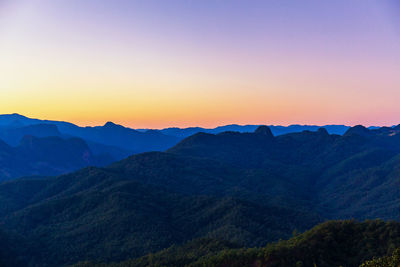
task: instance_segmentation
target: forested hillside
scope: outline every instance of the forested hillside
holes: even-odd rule
[[[238,248],[234,244],[226,243],[216,240],[207,240],[202,239],[191,241],[184,245],[178,247],[174,246],[160,252],[143,257],[122,262],[104,265],[91,262],[85,263],[83,262],[76,266],[101,266],[118,267],[135,266],[139,267],[152,266],[164,266],[168,267],[179,266],[211,266],[215,267],[224,266],[238,267],[265,266],[287,267],[296,266],[319,266],[323,267],[340,266],[358,267],[361,263],[363,267],[372,266],[388,267],[398,265],[382,265],[395,262],[398,264],[398,250],[394,249],[400,246],[400,224],[396,222],[387,223],[378,220],[364,222],[346,221],[331,221],[321,224],[302,234],[296,234],[289,240],[270,244],[262,248]],[[386,255],[384,258],[373,260],[371,259]]]

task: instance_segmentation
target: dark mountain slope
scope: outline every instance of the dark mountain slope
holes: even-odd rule
[[[232,168],[228,165],[212,160],[180,156],[168,153],[156,152],[151,152],[132,156],[125,160],[112,164],[109,168],[117,173],[121,173],[131,178],[140,182],[164,187],[172,191],[188,194],[221,194],[230,187],[236,185],[240,178],[241,172]]]
[[[0,180],[4,180],[23,176],[40,175],[44,176],[61,174],[82,168],[89,165],[103,165],[111,162],[112,159],[105,157],[97,157],[93,155],[85,142],[81,139],[76,138],[64,139],[57,137],[53,137],[39,138],[31,136],[25,136],[17,147],[12,147],[3,142],[0,142]]]
[[[295,133],[274,137],[269,135],[261,136],[256,133],[225,133],[216,135],[206,134],[197,134],[184,140],[168,151],[180,155],[208,158],[243,168],[257,170],[258,178],[265,177],[275,177],[275,180],[286,181],[294,185],[296,189],[288,191],[292,187],[285,187],[274,190],[272,194],[283,199],[283,204],[288,198],[288,192],[296,192],[296,199],[301,200],[305,203],[312,203],[324,217],[333,218],[372,218],[399,219],[396,211],[400,206],[400,196],[397,191],[399,180],[400,131],[395,128],[371,130],[361,126],[357,126],[348,130],[343,136],[329,135],[323,128],[316,132],[309,132]],[[245,178],[247,185],[252,184],[250,179]],[[257,179],[262,184],[262,179]]]
[[[236,244],[222,240],[207,238],[200,238],[188,242],[180,246],[175,245],[154,254],[150,254],[140,258],[119,263],[104,264],[91,262],[84,262],[74,265],[74,267],[90,267],[88,266],[97,267],[114,267],[133,266],[137,267],[160,266],[172,266],[174,267],[185,266],[197,261],[203,257],[210,257],[224,250],[241,248]]]
[[[333,149],[337,144],[343,140],[340,136],[330,135],[322,129],[316,132],[309,132],[295,133],[274,137],[269,132],[266,134],[260,134],[254,131],[254,133],[242,133],[228,132],[215,135],[199,133],[184,140],[172,148],[168,150],[168,152],[181,155],[212,158],[224,162],[226,162],[245,167],[263,167],[265,164],[274,163],[297,165],[312,163],[325,152]],[[348,137],[347,144],[351,141]],[[355,149],[361,150],[361,148],[356,147]],[[340,147],[343,148],[343,143]]]
[[[253,266],[258,263],[258,266],[297,266],[335,266],[345,266],[354,267],[358,266],[365,261],[371,259],[375,256],[381,256],[389,254],[395,248],[400,245],[400,224],[396,222],[385,223],[382,221],[368,221],[361,223],[357,223],[353,221],[332,221],[320,225],[305,233],[286,241],[260,249],[244,250],[233,250],[229,252],[221,252],[220,254],[209,259],[204,259],[192,266]]]
[[[357,155],[334,167],[324,174],[319,183],[325,183],[325,186],[317,185],[321,189],[320,194],[320,201],[322,210],[332,212],[332,218],[356,217],[361,219],[370,218],[395,219],[399,221],[400,217],[397,211],[400,206],[400,193],[398,190],[400,183],[400,156],[391,152],[379,150],[375,150]]]
[[[235,248],[235,244],[228,243],[217,240],[194,240],[182,246],[175,246],[157,253],[119,263],[106,265],[90,263],[83,263],[76,266],[93,266],[98,267],[102,266],[115,267],[136,266],[134,267],[150,266],[181,267],[185,266],[236,267],[251,267],[255,266],[286,267],[299,266],[310,267],[319,266],[323,267],[340,266],[356,267],[365,261],[377,256],[391,255],[393,250],[400,244],[400,224],[396,222],[385,222],[377,220],[359,223],[354,221],[331,221],[323,223],[304,233],[293,237],[286,241],[270,244],[263,248]],[[377,262],[381,263],[385,261],[400,262],[395,259],[386,257]],[[381,265],[377,264],[372,266],[379,266],[386,267],[398,265]]]
[[[153,152],[133,156],[127,159],[111,165],[110,169],[128,176],[133,179],[142,183],[164,187],[171,191],[186,194],[221,196],[233,196],[254,201],[259,201],[284,206],[294,206],[303,208],[309,206],[308,201],[308,197],[304,192],[304,186],[300,186],[299,182],[282,175],[279,168],[268,170],[238,168],[229,164],[220,162],[212,159],[188,157],[169,153]]]
[[[18,235],[5,232],[2,230],[0,230],[0,266],[4,267],[13,266],[13,267],[26,266],[27,262],[25,260],[23,255],[29,251],[28,246],[25,239]]]
[[[254,167],[259,166],[262,162],[264,154],[268,152],[268,148],[272,147],[274,140],[273,135],[263,134],[229,132],[225,132],[217,135],[201,133],[199,133],[187,138],[174,147],[168,150],[168,152],[181,155],[205,158],[209,158],[245,167]]]
[[[24,208],[33,203],[36,195],[47,187],[52,181],[51,179],[47,178],[31,177],[33,178],[25,178],[17,179],[1,183],[0,186],[0,201],[3,205],[0,205],[0,217],[6,216],[16,211]]]
[[[128,149],[124,149],[116,146],[105,145],[103,144],[85,140],[93,154],[97,156],[98,157],[105,157],[112,158],[114,162],[115,161],[118,161],[126,158],[131,155],[135,154],[136,152]]]
[[[175,244],[179,244],[190,239],[204,236],[227,239],[233,241],[239,241],[240,245],[255,246],[265,245],[269,241],[288,236],[300,224],[310,226],[309,222],[303,223],[310,218],[301,213],[295,213],[289,210],[257,206],[253,204],[230,199],[223,199],[219,200],[197,197],[174,197],[164,192],[151,189],[156,195],[148,195],[149,188],[144,188],[131,184],[121,184],[125,190],[115,188],[113,192],[93,193],[49,201],[17,212],[13,217],[5,220],[7,227],[13,227],[32,240],[41,244],[40,253],[32,260],[40,262],[40,258],[46,259],[47,263],[58,264],[72,263],[86,259],[92,260],[96,259],[104,261],[121,260],[131,257],[141,256],[145,253],[157,251]],[[296,221],[298,217],[302,217],[302,221]]]
[[[285,208],[255,203],[230,197],[219,198],[207,196],[177,194],[156,186],[139,184],[128,172],[116,170],[114,165],[111,169],[88,168],[75,173],[47,180],[16,180],[0,186],[0,194],[8,194],[13,184],[21,191],[26,190],[30,192],[19,192],[25,197],[26,201],[8,210],[9,213],[1,219],[3,227],[10,230],[15,230],[28,238],[40,244],[40,251],[27,261],[40,262],[44,261],[53,265],[72,263],[85,259],[120,260],[141,255],[187,241],[191,239],[203,237],[222,238],[249,246],[263,245],[270,241],[289,236],[294,229],[304,230],[318,222],[318,217],[308,213]],[[2,196],[7,201],[12,201],[12,197]],[[30,186],[20,185],[25,182]]]
[[[312,168],[325,168],[325,165],[336,163],[346,157],[353,155],[366,149],[379,146],[378,142],[373,142],[364,138],[359,136],[349,135],[343,137],[336,135],[329,135],[326,130],[321,129],[316,132],[307,131],[300,133],[293,133],[275,137],[272,136],[268,130],[268,134],[256,134],[260,128],[253,133],[247,133],[227,132],[216,135],[199,133],[184,140],[172,148],[168,150],[168,152],[181,155],[210,158],[224,162],[226,162],[245,167],[264,167],[271,163],[275,163],[295,165],[313,165]]]

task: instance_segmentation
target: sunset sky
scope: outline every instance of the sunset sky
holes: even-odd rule
[[[0,113],[19,113],[30,117],[68,121],[81,125],[98,125],[111,121],[135,128],[161,128],[171,126],[198,126],[211,127],[227,124],[338,124],[391,125],[400,123],[400,0],[341,0],[329,1],[313,0],[180,0],[0,0]]]

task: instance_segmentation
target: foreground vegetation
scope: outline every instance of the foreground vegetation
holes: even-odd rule
[[[230,266],[234,267],[249,266],[326,266],[359,266],[361,263],[363,267],[372,266],[399,266],[390,264],[399,263],[399,250],[394,249],[400,246],[400,223],[394,222],[385,222],[378,220],[361,222],[352,221],[331,221],[321,224],[302,234],[296,235],[288,240],[270,244],[262,248],[238,248],[233,244],[216,240],[206,239],[194,240],[182,246],[173,246],[168,249],[136,259],[112,264],[94,264],[93,262],[81,263],[75,266],[103,266],[118,267],[133,266],[137,267],[154,266],[216,266]],[[384,257],[379,259],[371,260],[377,257]]]

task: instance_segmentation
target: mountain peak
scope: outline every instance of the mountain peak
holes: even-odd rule
[[[259,126],[254,132],[254,134],[260,135],[264,135],[269,137],[273,137],[273,135],[269,127],[268,126],[262,125],[263,126]]]
[[[371,131],[364,126],[362,125],[357,125],[348,129],[344,135],[348,135],[355,134],[362,136],[367,136],[371,135]]]
[[[105,123],[103,127],[110,128],[118,127],[122,127],[123,126],[114,123],[110,121],[106,123]]]
[[[8,116],[13,117],[22,118],[27,118],[27,117],[17,113],[11,113],[13,114],[8,114],[8,115]],[[6,115],[5,113],[6,117],[7,115],[7,113]]]
[[[322,127],[320,128],[319,128],[317,132],[324,135],[329,135],[328,131],[324,128]]]

